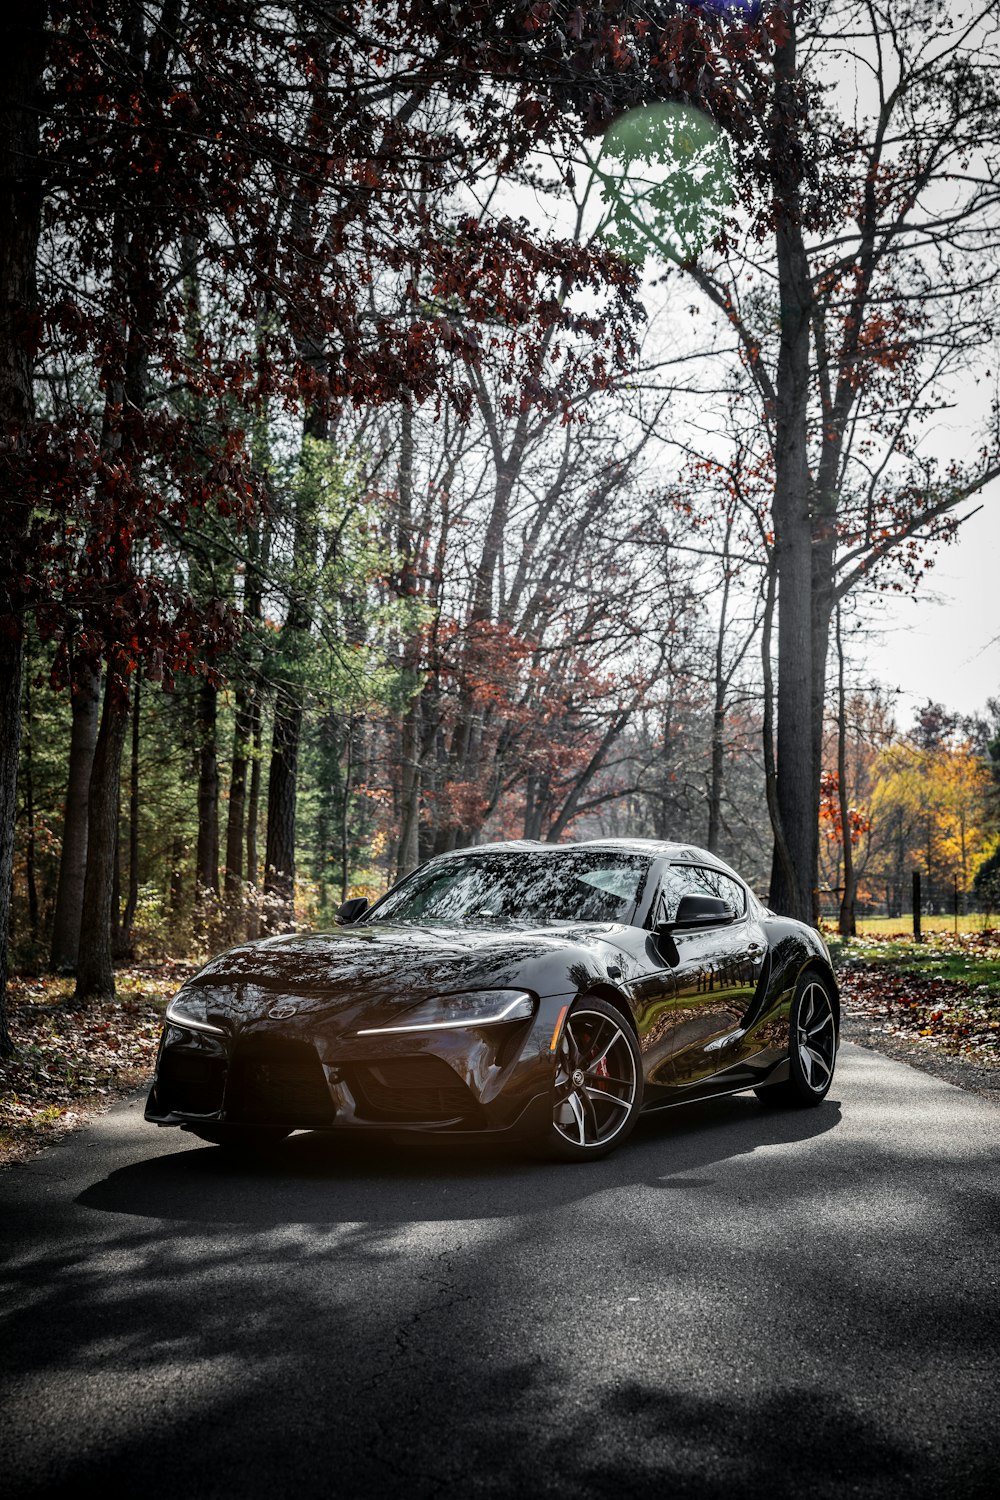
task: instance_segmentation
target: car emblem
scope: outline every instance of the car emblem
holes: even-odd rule
[[[269,1017],[275,1019],[285,1019],[296,1013],[298,1006],[294,1003],[287,1000],[281,1000],[271,1007],[268,1012]]]

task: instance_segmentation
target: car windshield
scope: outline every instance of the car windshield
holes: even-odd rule
[[[625,920],[633,913],[649,863],[648,858],[635,855],[574,850],[545,852],[531,850],[475,853],[435,862],[416,873],[404,886],[389,893],[370,920],[398,923],[484,925],[508,922],[541,926],[560,921],[609,922]]]

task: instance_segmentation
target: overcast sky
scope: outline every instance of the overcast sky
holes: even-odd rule
[[[908,727],[914,707],[931,698],[958,712],[969,713],[983,708],[988,697],[1000,694],[1000,480],[983,492],[982,509],[967,522],[952,545],[939,550],[936,563],[914,599],[888,596],[871,608],[871,619],[882,628],[879,641],[873,641],[865,665],[870,673],[888,686],[902,689],[898,717],[901,727]]]

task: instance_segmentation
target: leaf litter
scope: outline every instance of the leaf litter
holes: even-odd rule
[[[23,1159],[79,1126],[143,1084],[152,1075],[165,1005],[193,970],[193,966],[168,960],[117,970],[115,1000],[76,1001],[73,978],[58,976],[14,976],[8,986],[9,1021],[14,1047],[14,1057],[0,1064],[0,1165]]]

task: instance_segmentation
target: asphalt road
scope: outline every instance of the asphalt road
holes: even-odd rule
[[[0,1436],[0,1487],[6,1497],[77,1494],[89,1480],[99,1494],[186,1500],[212,1497],[587,1495],[618,1497],[978,1496],[997,1493],[1000,1112],[988,1102],[873,1053],[845,1045],[832,1097],[817,1111],[767,1113],[749,1096],[674,1111],[649,1122],[608,1162],[566,1167],[465,1152],[364,1147],[303,1134],[289,1139],[266,1164],[236,1165],[220,1150],[144,1124],[136,1100],[0,1179],[3,1242],[2,1355],[6,1389]]]

